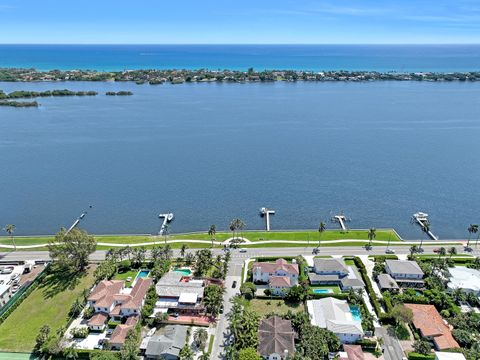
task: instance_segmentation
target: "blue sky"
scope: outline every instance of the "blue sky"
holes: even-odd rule
[[[334,43],[360,44],[375,43],[480,43],[480,0],[327,0],[274,0],[139,0],[135,1],[89,0],[76,1],[62,0],[0,0],[0,43],[156,43],[160,44],[175,43],[285,43],[296,44],[317,43],[321,44]]]

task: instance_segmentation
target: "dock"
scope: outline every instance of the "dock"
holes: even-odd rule
[[[81,214],[73,223],[68,229],[65,233],[65,235],[66,235],[72,231],[75,227],[77,227],[80,222],[84,219],[87,214],[87,211],[83,211]],[[93,205],[91,205],[90,204],[89,209],[92,209],[93,207]]]
[[[336,215],[332,217],[332,221],[337,222],[338,222],[340,226],[342,231],[348,231],[348,229],[346,225],[346,222],[350,220],[344,215],[342,214],[338,215]]]
[[[269,209],[265,207],[262,207],[260,210],[260,215],[264,217],[265,217],[266,226],[266,230],[267,232],[270,231],[270,215],[274,215],[275,214],[275,210]]]
[[[423,229],[427,223],[428,224],[429,224],[428,215],[427,213],[420,212],[416,212],[418,213],[413,214],[413,220],[417,223],[418,223],[421,228]],[[427,234],[432,240],[439,240],[439,238],[433,234],[431,230],[429,230],[428,229]]]
[[[159,218],[163,218],[163,220],[159,233],[159,235],[165,235],[168,227],[168,223],[170,223],[174,218],[174,214],[172,213],[168,213],[164,214],[159,214]]]

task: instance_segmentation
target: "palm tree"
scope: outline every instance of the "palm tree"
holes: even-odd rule
[[[188,248],[188,245],[184,244],[183,243],[180,250],[180,254],[183,259],[185,256],[185,252]]]
[[[439,259],[441,256],[445,256],[447,252],[445,248],[446,247],[441,247],[439,250],[438,255],[439,253]]]
[[[369,229],[368,233],[369,245],[368,243],[369,248],[371,248],[373,239],[376,238],[376,229],[373,227]]]
[[[448,250],[448,252],[450,256],[451,259],[452,257],[452,256],[457,254],[457,251],[455,247],[450,247]]]
[[[170,245],[168,243],[163,250],[163,254],[166,261],[167,259],[167,261],[171,259],[173,255],[173,251]]]
[[[243,231],[246,226],[246,225],[244,221],[238,218],[236,220],[235,218],[236,227],[239,231],[240,229],[241,236],[243,239],[242,229]]]
[[[326,225],[323,221],[321,222],[320,223],[318,229],[319,234],[318,247],[319,249],[320,245],[321,237],[323,233],[326,229]]]
[[[13,233],[15,232],[16,226],[12,224],[6,224],[3,230],[11,237],[12,242],[14,246],[14,250],[16,250],[16,245],[14,239]]]
[[[169,225],[167,224],[165,224],[163,231],[165,246],[167,243],[167,238],[169,229]]]
[[[414,254],[418,252],[418,246],[416,245],[412,245],[409,250],[410,251],[410,255],[412,258]]]
[[[205,346],[208,339],[208,334],[206,330],[202,328],[198,328],[194,333],[194,337],[193,337],[196,344],[199,349],[203,350]]]
[[[474,224],[470,224],[470,225],[467,229],[468,233],[469,231],[469,236],[467,244],[467,248],[469,247],[471,239],[472,234],[478,232],[478,225]]]
[[[229,225],[229,229],[232,233],[232,241],[236,240],[235,239],[235,235],[236,225],[234,220],[232,220]]]
[[[211,224],[208,231],[208,235],[211,237],[212,247],[214,246],[213,244],[215,239],[216,231],[216,225],[212,224],[212,226]]]
[[[73,344],[73,346],[65,348],[63,351],[63,355],[64,355],[66,359],[71,359],[75,360],[78,359],[79,355],[77,350],[75,346],[77,345],[75,344]]]

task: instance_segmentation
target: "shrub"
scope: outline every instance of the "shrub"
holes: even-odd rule
[[[85,338],[87,337],[89,333],[89,329],[87,328],[75,328],[71,330],[71,335],[75,338]]]

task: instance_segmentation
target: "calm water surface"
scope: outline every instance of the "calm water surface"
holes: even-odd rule
[[[95,208],[86,216],[84,228],[96,233],[156,233],[159,227],[158,212],[173,211],[177,217],[171,228],[172,232],[204,230],[212,223],[224,230],[232,217],[242,217],[250,229],[263,226],[257,210],[263,205],[278,210],[272,221],[273,229],[314,228],[321,219],[328,219],[332,212],[343,210],[352,218],[351,228],[395,226],[405,238],[419,237],[420,230],[409,222],[412,213],[421,210],[430,213],[434,232],[442,238],[465,237],[467,224],[480,221],[480,161],[480,83],[426,83],[404,82],[340,83],[277,83],[268,84],[194,84],[150,86],[125,83],[0,83],[0,89],[11,91],[18,89],[40,90],[65,88],[99,91],[98,97],[44,98],[39,109],[0,108],[0,158],[2,166],[0,181],[0,223],[15,223],[19,234],[46,234],[68,225],[91,203]],[[132,90],[132,97],[108,97],[102,94],[111,90]]]

